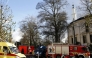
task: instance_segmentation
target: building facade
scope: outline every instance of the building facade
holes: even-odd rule
[[[74,43],[74,39],[75,40],[78,42],[80,42],[82,44],[88,44],[92,43],[92,24],[90,24],[88,28],[85,23],[86,22],[84,18],[85,17],[82,17],[70,23],[68,27],[68,42],[69,44],[73,44]],[[74,38],[74,34],[75,34],[75,39]],[[73,27],[74,25],[74,29],[73,31]],[[74,33],[74,32],[75,32],[75,33]]]

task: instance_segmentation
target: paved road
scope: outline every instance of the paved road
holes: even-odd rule
[[[26,58],[36,58],[34,56],[30,55],[26,55]]]

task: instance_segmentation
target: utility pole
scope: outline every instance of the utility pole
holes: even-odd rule
[[[74,5],[72,5],[73,13],[73,44],[75,45],[77,41],[76,42],[75,33],[74,23],[75,17],[75,11],[74,13],[75,9],[74,11]]]

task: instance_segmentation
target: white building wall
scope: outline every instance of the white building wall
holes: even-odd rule
[[[85,24],[84,26],[85,20],[83,19],[81,20],[75,21],[74,24],[75,33],[75,37],[77,37],[77,41],[80,42],[82,43],[80,44],[85,44],[90,43],[90,33],[92,34],[92,28],[90,28],[90,31],[91,32],[87,33],[85,31]],[[73,34],[72,23],[68,28],[68,38],[69,44],[72,44],[72,42],[71,38],[73,38]],[[87,43],[83,43],[83,35],[86,35]]]

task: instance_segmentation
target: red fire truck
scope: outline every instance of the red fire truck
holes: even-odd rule
[[[21,53],[26,54],[24,55],[32,54],[32,53],[34,50],[34,46],[31,46],[21,45],[19,46],[18,47],[18,48]]]
[[[90,58],[90,53],[87,47],[87,46],[82,45],[84,46],[80,45],[76,45],[62,44],[58,43],[54,43],[50,45],[48,45],[47,50],[46,56],[49,58],[64,58],[62,57],[69,58]]]

